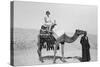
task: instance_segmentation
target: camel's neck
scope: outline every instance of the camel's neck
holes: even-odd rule
[[[71,37],[72,41],[73,42],[80,36],[76,34],[78,33],[76,33]]]
[[[66,36],[68,35],[64,36],[65,38],[65,42],[70,43],[74,42],[79,36],[79,34],[78,36],[76,32],[72,37]]]

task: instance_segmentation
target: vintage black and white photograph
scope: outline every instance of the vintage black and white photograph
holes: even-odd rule
[[[11,65],[16,66],[26,66],[39,65],[52,64],[71,63],[88,62],[92,62],[97,61],[97,48],[98,50],[97,43],[97,6],[93,5],[85,5],[71,4],[53,3],[35,2],[14,1],[13,1],[11,3]]]

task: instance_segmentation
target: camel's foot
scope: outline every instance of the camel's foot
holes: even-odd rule
[[[60,60],[65,63],[66,62],[68,62],[64,59]]]
[[[56,59],[54,59],[53,62],[54,65],[56,63]]]
[[[53,64],[57,63],[55,62],[57,61],[53,61]]]
[[[43,58],[38,59],[43,63],[43,61],[44,63]]]
[[[45,61],[41,60],[42,63]]]

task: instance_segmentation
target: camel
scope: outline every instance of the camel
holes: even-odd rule
[[[77,38],[81,35],[85,34],[87,32],[82,30],[77,29],[76,30],[73,36],[71,37],[67,36],[65,33],[56,39],[55,47],[54,52],[54,59],[53,63],[55,63],[56,59],[57,47],[59,44],[60,42],[61,46],[61,49],[62,53],[61,51],[62,55],[62,61],[65,62],[66,62],[64,59],[64,43],[66,42],[67,43],[71,43],[77,40]]]
[[[67,43],[71,43],[75,41],[76,39],[77,41],[77,38],[81,35],[86,33],[86,31],[81,30],[77,29],[76,30],[73,36],[71,37],[67,36],[65,33],[61,35],[61,36],[56,38],[56,41],[54,41],[54,54],[53,63],[57,63],[55,62],[56,60],[57,47],[59,46],[60,43],[61,45],[61,49],[62,57],[62,61],[65,62],[64,57],[64,43],[66,42]],[[38,48],[37,52],[39,56],[39,60],[42,62],[44,62],[42,57],[41,54],[42,46],[43,46],[45,42],[44,40],[41,44],[40,41],[40,35],[42,34],[39,34],[38,37],[38,43],[37,41]],[[51,28],[52,31],[53,29],[56,25],[57,24],[53,24]],[[41,29],[40,32],[41,33],[42,33]],[[44,26],[43,29],[45,29]],[[52,32],[51,34],[53,34]],[[43,33],[42,35],[44,35]],[[47,35],[48,35],[48,34],[47,33]]]

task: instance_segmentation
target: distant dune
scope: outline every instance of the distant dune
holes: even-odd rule
[[[34,47],[33,43],[34,44],[38,43],[37,42],[37,36],[39,33],[39,31],[34,29],[26,29],[18,28],[14,28],[14,49],[25,49]],[[97,35],[89,34],[88,33],[89,43],[90,41],[91,48],[96,49],[97,47]],[[80,48],[80,36],[75,42],[71,43],[72,46],[78,48]],[[66,34],[67,34],[67,33],[66,32]]]

